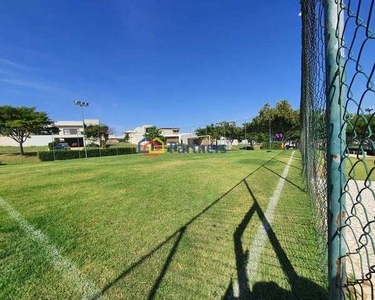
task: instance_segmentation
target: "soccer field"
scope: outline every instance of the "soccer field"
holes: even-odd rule
[[[0,168],[0,299],[9,299],[208,299],[232,298],[250,299],[326,299],[326,268],[318,242],[312,208],[304,187],[299,151],[290,158],[292,151],[235,151],[220,154],[167,154],[156,157],[133,155],[5,166]]]

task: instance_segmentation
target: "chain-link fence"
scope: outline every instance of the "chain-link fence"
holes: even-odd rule
[[[323,249],[328,255],[328,266],[330,293],[331,299],[375,299],[375,293],[375,172],[375,89],[374,85],[375,61],[375,21],[374,0],[361,1],[341,0],[302,0],[302,79],[301,102],[301,122],[302,126],[301,145],[306,179],[315,207],[317,223],[323,242]]]

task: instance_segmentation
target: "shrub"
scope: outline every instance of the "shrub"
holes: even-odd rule
[[[276,150],[281,150],[282,148],[282,142],[278,141],[275,141],[271,143],[271,149]],[[263,150],[268,150],[269,148],[269,142],[264,142],[260,148]]]
[[[78,150],[63,150],[59,151],[39,151],[39,159],[42,161],[64,160],[70,159],[74,159],[82,157],[85,157],[85,151],[83,150],[78,151]],[[87,149],[87,157],[91,157],[110,156],[119,155],[132,154],[136,153],[136,148],[107,148],[105,149]]]
[[[55,142],[52,142],[48,143],[48,148],[49,150],[53,150],[56,145],[56,143]]]

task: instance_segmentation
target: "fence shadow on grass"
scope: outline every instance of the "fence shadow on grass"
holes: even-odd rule
[[[273,160],[284,164],[285,165],[286,165],[288,164],[284,161],[274,158]],[[303,169],[299,167],[292,165],[290,165],[290,167],[300,170],[302,172]]]
[[[273,299],[271,298],[263,298],[263,295],[273,295],[278,297],[274,299],[288,299],[293,295],[299,296],[301,290],[310,295],[314,295],[314,299],[326,299],[325,295],[326,291],[316,284],[298,276],[281,246],[276,236],[259,205],[246,180],[251,176],[263,168],[271,170],[265,166],[278,156],[286,156],[281,152],[254,170],[200,212],[145,255],[128,267],[115,278],[110,281],[95,295],[91,299],[98,299],[108,291],[112,287],[121,280],[125,278],[133,271],[147,261],[154,254],[174,239],[173,245],[169,252],[165,261],[153,285],[148,294],[147,299],[154,299],[157,292],[166,274],[182,240],[187,228],[195,221],[218,203],[236,188],[242,184],[245,184],[254,203],[238,226],[234,233],[234,249],[236,261],[236,266],[240,290],[240,298],[236,297],[231,293],[232,287],[231,282],[224,297],[226,299]],[[254,284],[251,292],[249,285],[249,279],[246,272],[247,258],[248,253],[244,252],[241,239],[243,234],[251,219],[256,212],[261,219],[264,227],[268,228],[267,233],[272,245],[279,260],[283,270],[292,286],[292,292],[284,290],[273,282],[261,282]],[[289,182],[300,189],[295,183]],[[309,299],[307,298],[296,298],[299,299]]]
[[[227,300],[232,299],[322,299],[328,299],[327,291],[315,283],[305,278],[301,277],[297,274],[286,253],[282,247],[271,225],[267,219],[248,183],[244,179],[243,181],[253,202],[253,204],[245,215],[241,222],[234,233],[234,247],[235,251],[238,286],[238,295],[234,295],[234,288],[232,279],[223,298]],[[243,252],[242,237],[244,232],[256,212],[261,221],[262,226],[265,231],[285,275],[291,287],[291,291],[287,291],[279,286],[274,282],[256,282],[252,287],[250,291],[250,281],[249,274],[247,270],[247,265],[252,262],[249,259],[249,251]]]
[[[266,169],[277,176],[281,178],[287,182],[292,185],[296,188],[303,192],[306,192],[306,189],[302,188],[301,187],[290,180],[284,177],[278,173],[274,171],[266,166],[262,166]]]

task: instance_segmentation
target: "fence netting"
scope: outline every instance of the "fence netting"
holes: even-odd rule
[[[341,299],[375,299],[375,178],[375,47],[375,25],[374,0],[355,1],[345,0],[302,0],[302,67],[301,110],[301,148],[306,182],[314,204],[317,225],[322,242],[322,250],[330,256],[328,244],[333,242],[328,232],[329,196],[330,189],[339,188],[339,196],[330,200],[340,204],[340,209],[337,213],[337,230],[340,252],[336,263],[341,265],[338,272],[340,279],[335,287],[330,286],[330,289],[338,288]],[[329,158],[336,159],[339,164],[338,171],[341,184],[338,188],[333,182],[334,173],[329,175]],[[331,152],[337,139],[343,145],[338,156]],[[337,47],[329,48],[326,44],[332,37],[338,39]],[[335,6],[335,13],[327,16],[327,5]],[[335,62],[327,59],[329,50],[334,52]],[[339,127],[338,135],[331,137],[332,127]],[[337,69],[334,77],[327,77],[328,70]],[[335,119],[331,110],[337,111],[339,118]],[[336,98],[328,100],[331,94],[337,94]],[[327,264],[327,270],[333,266]]]

